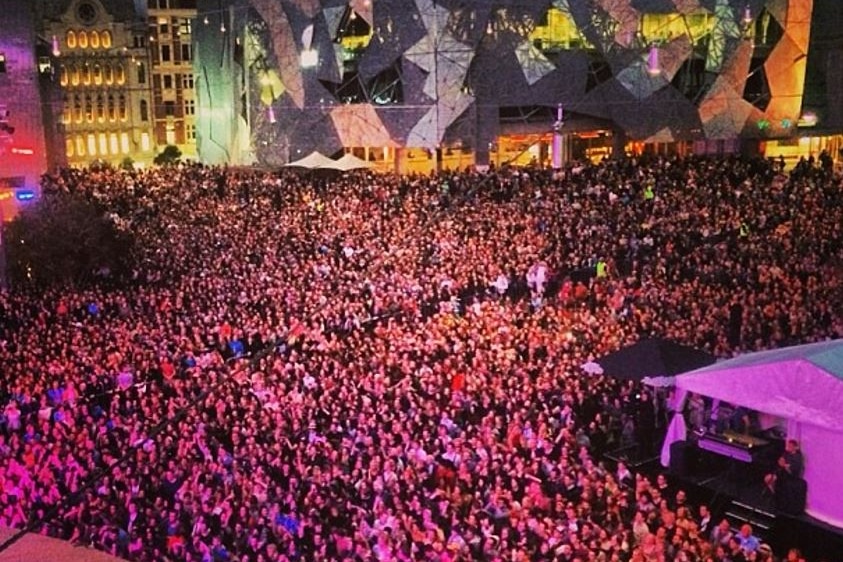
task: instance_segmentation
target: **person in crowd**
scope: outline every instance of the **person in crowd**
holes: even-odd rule
[[[767,474],[764,480],[766,490],[775,496],[778,483],[783,480],[790,479],[797,480],[802,478],[804,470],[804,460],[803,455],[800,449],[799,442],[795,439],[790,438],[785,441],[785,449],[781,457],[779,457],[775,471]]]
[[[192,165],[146,170],[62,170],[45,178],[44,194],[91,200],[136,237],[135,269],[128,279],[100,278],[91,286],[0,292],[0,404],[0,522],[98,548],[133,561],[187,560],[333,561],[404,560],[701,560],[736,542],[727,520],[709,532],[706,512],[662,490],[652,477],[606,461],[601,454],[637,436],[652,446],[653,415],[641,410],[641,386],[581,372],[580,365],[647,335],[667,337],[726,358],[749,351],[843,336],[843,319],[838,306],[843,220],[839,179],[807,164],[787,179],[760,160],[652,157],[571,166],[562,173],[500,169],[409,176],[350,174],[331,179]],[[793,455],[781,470],[802,472]]]

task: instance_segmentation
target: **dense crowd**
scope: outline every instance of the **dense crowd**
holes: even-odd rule
[[[504,170],[401,177],[360,173],[332,178],[191,166],[143,171],[67,170],[46,179],[45,192],[65,191],[95,201],[138,238],[138,266],[131,279],[90,288],[0,293],[0,400],[0,525],[24,527],[140,561],[604,561],[767,561],[773,558],[748,529],[733,533],[702,506],[689,506],[682,490],[603,461],[604,452],[639,438],[649,396],[634,385],[584,373],[580,366],[645,334],[668,337],[724,357],[753,350],[843,336],[843,317],[839,309],[843,196],[840,181],[827,170],[806,165],[786,176],[764,160],[655,158],[573,166],[563,171]]]

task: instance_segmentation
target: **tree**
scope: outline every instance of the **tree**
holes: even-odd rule
[[[130,171],[134,170],[134,161],[130,156],[126,156],[121,162],[120,166],[122,170]]]
[[[157,155],[154,160],[154,164],[161,166],[173,165],[178,163],[182,153],[178,147],[174,145],[167,145],[160,154]]]
[[[130,270],[133,240],[131,233],[118,227],[112,218],[102,213],[94,204],[75,195],[64,193],[46,195],[34,205],[25,209],[11,222],[6,226],[5,236],[8,274],[13,284],[21,285],[49,286],[71,284],[79,285],[89,282],[97,275],[106,271],[115,276]]]

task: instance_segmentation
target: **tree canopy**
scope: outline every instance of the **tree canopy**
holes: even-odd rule
[[[129,269],[132,252],[133,238],[130,232],[119,227],[112,217],[106,215],[94,204],[78,196],[65,193],[52,193],[46,195],[31,207],[25,209],[5,227],[7,267],[10,280],[16,286],[27,285],[46,286],[51,285],[84,284],[102,275],[119,275]]]

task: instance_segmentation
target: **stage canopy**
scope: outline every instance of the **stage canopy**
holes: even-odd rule
[[[747,354],[686,373],[674,380],[678,389],[699,394],[742,406],[787,420],[788,436],[799,440],[805,457],[805,479],[808,485],[807,512],[813,516],[843,529],[843,498],[838,490],[843,479],[843,417],[840,412],[843,405],[843,339],[818,343]]]
[[[715,357],[706,352],[668,340],[659,338],[644,338],[633,344],[618,350],[596,360],[605,375],[614,378],[641,381],[646,378],[669,377],[704,366],[714,363]]]
[[[304,157],[295,161],[290,162],[284,165],[284,167],[297,167],[310,169],[329,168],[337,162],[317,151],[315,151]]]
[[[359,169],[369,169],[373,167],[372,164],[350,153],[346,153],[339,159],[332,162],[331,169],[343,171],[349,171]]]
[[[67,541],[60,540],[35,533],[28,533],[0,554],[0,562],[41,561],[82,562],[121,562],[120,558],[91,548],[76,546]],[[17,534],[18,530],[0,526],[0,543],[4,542]]]

